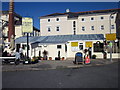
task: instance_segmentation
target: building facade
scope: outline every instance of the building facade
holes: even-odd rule
[[[111,13],[116,12],[117,12],[118,9],[111,9],[109,10],[99,10],[95,11],[79,12],[75,12],[57,13],[52,14],[40,17],[40,24],[41,36],[58,35],[69,35],[86,34],[103,34],[105,35],[106,33],[110,33],[110,26],[111,28],[111,33],[116,33],[116,23],[115,25],[116,14],[112,15],[111,19],[110,17]],[[111,27],[110,24],[110,20],[111,22]]]
[[[8,38],[8,33],[9,19],[9,11],[2,11],[1,10],[2,14],[0,18],[1,29],[2,35],[2,39],[1,37],[2,41],[2,44],[1,45],[5,44],[5,46],[8,46],[9,45]],[[18,14],[14,12],[14,21],[15,25],[14,23],[15,27],[15,39],[23,36],[26,36],[27,34],[23,32],[22,27],[22,16],[21,16]],[[40,30],[36,28],[33,26],[33,32],[28,34],[30,35],[28,36],[39,36],[40,34]]]
[[[31,58],[35,56],[36,57],[43,57],[43,54],[44,50],[48,52],[48,56],[47,54],[48,60],[50,56],[51,57],[53,61],[54,60],[60,56],[60,58],[68,59],[70,58],[74,58],[76,53],[78,52],[82,52],[84,56],[84,49],[88,49],[90,47],[86,47],[86,42],[91,42],[91,44],[93,47],[91,48],[91,52],[92,52],[91,56],[95,54],[96,56],[97,54],[97,58],[103,58],[103,52],[102,54],[103,48],[101,50],[101,47],[103,47],[103,42],[104,36],[101,34],[86,34],[84,35],[62,35],[46,36],[30,37],[29,40],[29,48],[30,46],[29,53],[29,57]],[[23,52],[25,56],[27,52],[27,45],[26,40],[27,42],[27,37],[21,37],[16,39],[16,46],[19,45],[17,46],[23,47]],[[96,44],[96,42],[100,41],[98,42],[102,44],[102,45]],[[76,44],[77,45],[72,45],[72,44]]]
[[[95,34],[103,34],[104,37],[102,42],[100,40],[97,41],[96,42],[100,41],[104,46],[102,47],[101,48],[105,49],[104,50],[97,53],[95,52],[98,57],[99,58],[103,58],[103,53],[107,53],[107,56],[109,59],[110,55],[110,50],[109,45],[110,41],[108,40],[106,40],[106,34],[111,34],[109,33],[116,34],[116,25],[115,21],[116,19],[116,15],[119,9],[109,9],[107,10],[98,10],[94,11],[78,12],[74,12],[56,13],[40,17],[40,22],[41,36],[46,36],[63,35],[78,35]],[[113,58],[118,58],[118,55],[120,52],[118,49],[118,39],[117,39],[112,42],[112,52]],[[94,55],[94,45],[93,43],[92,52]],[[85,40],[84,42],[84,49],[88,47],[85,47]],[[72,54],[70,56],[74,57],[74,54]],[[70,52],[67,53],[69,57],[69,55]],[[79,43],[81,42],[80,40]],[[93,42],[95,43],[95,41]]]
[[[76,53],[79,52],[83,53],[84,56],[84,51],[85,49],[89,49],[91,52],[91,56],[96,55],[98,59],[99,58],[110,58],[110,44],[109,46],[110,41],[108,40],[106,40],[106,34],[112,33],[116,33],[116,23],[115,25],[116,14],[113,14],[113,13],[118,11],[118,9],[111,9],[109,10],[99,10],[95,11],[79,12],[74,13],[70,12],[62,13],[56,13],[40,17],[40,24],[41,36],[35,37],[30,37],[30,41],[29,46],[30,48],[29,53],[29,57],[43,57],[43,52],[45,49],[48,53],[48,58],[51,57],[53,61],[54,60],[59,57],[64,57],[65,59],[74,58]],[[118,58],[119,53],[120,53],[118,49],[118,41],[117,39],[112,42],[112,58]],[[23,47],[25,56],[27,52],[27,51],[26,45],[26,37],[21,37],[16,39],[16,44]]]

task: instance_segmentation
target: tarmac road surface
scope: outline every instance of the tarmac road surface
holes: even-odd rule
[[[100,66],[96,66],[80,68],[76,68],[56,69],[35,71],[31,70],[33,71],[13,71],[3,72],[2,76],[3,82],[2,80],[3,85],[2,83],[3,88],[118,88],[118,63],[111,63],[113,64],[109,64]]]

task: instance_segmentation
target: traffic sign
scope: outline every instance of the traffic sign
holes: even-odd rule
[[[92,42],[85,42],[86,47],[92,47]]]
[[[116,40],[116,33],[111,33],[113,34],[106,34],[106,40]]]

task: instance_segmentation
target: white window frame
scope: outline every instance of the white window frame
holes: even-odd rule
[[[59,19],[61,18],[56,18],[56,21],[58,22],[61,20]],[[58,19],[58,21],[57,20]]]
[[[100,26],[100,30],[104,30],[105,28],[104,25],[102,25]],[[102,28],[104,28],[102,29]],[[103,27],[102,27],[103,26]]]
[[[111,29],[115,29],[115,25],[111,25]]]
[[[104,18],[105,17],[101,16],[100,19],[103,20]],[[102,19],[102,18],[103,18],[103,19]]]
[[[114,19],[114,16],[109,17],[112,19]]]
[[[91,16],[90,20],[93,21],[94,21],[95,20],[93,16],[92,18]],[[93,20],[91,19],[93,18],[94,19]]]
[[[94,26],[91,26],[91,30],[95,30]]]
[[[85,31],[85,26],[82,26],[82,31]]]
[[[82,18],[81,17],[81,21],[84,22],[85,22],[85,19],[85,18]],[[84,19],[83,21],[82,19],[83,19]]]
[[[50,22],[52,20],[48,19],[47,18],[47,22]]]
[[[59,33],[60,30],[60,26],[56,26],[56,31],[58,31]],[[59,31],[57,30],[59,29]],[[59,28],[58,28],[58,27],[59,27]]]
[[[47,31],[50,32],[51,32],[51,27],[49,27],[51,26],[47,27]]]

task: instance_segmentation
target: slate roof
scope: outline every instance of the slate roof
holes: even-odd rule
[[[118,12],[119,9],[120,11],[120,8],[116,8],[118,9],[113,9],[99,10],[89,11],[79,12],[75,12],[61,13],[55,13],[43,16],[39,17],[41,18],[48,17],[53,17],[63,15],[67,15],[69,19],[70,18],[76,18],[80,15],[84,15],[93,14],[98,14],[105,13]]]
[[[77,40],[103,40],[104,39],[104,35],[102,34],[86,34],[84,35],[61,35],[47,36],[41,36],[29,37],[29,42],[32,43],[53,43],[51,44],[60,43],[64,43],[68,41]],[[27,38],[25,35],[24,37],[20,37],[15,40],[16,43],[26,43],[27,42]]]
[[[0,12],[2,15],[6,15],[9,14],[9,10],[5,11],[0,11]],[[18,14],[14,12],[13,12],[16,17],[22,18],[23,17]]]

